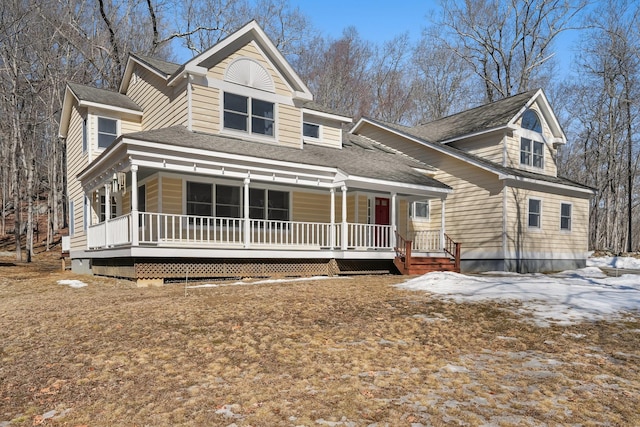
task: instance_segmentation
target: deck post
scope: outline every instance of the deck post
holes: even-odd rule
[[[397,230],[397,224],[396,220],[397,210],[397,195],[394,191],[391,195],[391,235],[389,236],[389,240],[393,240],[393,242],[388,242],[392,248],[397,246],[396,238]]]
[[[336,238],[335,215],[335,188],[330,188],[330,248],[333,250],[336,246]]]
[[[446,210],[445,206],[446,202],[444,197],[442,197],[441,200],[441,220],[440,241],[440,245],[442,250],[444,249],[445,245],[445,214]]]
[[[243,198],[244,196],[243,211],[243,218],[244,224],[243,228],[244,232],[243,231],[244,236],[243,237],[244,247],[247,248],[250,246],[250,231],[249,208],[249,188],[250,178],[248,177],[244,179]]]
[[[105,225],[104,229],[105,233],[105,247],[109,247],[109,222],[111,211],[111,204],[110,183],[104,184],[105,198],[105,210],[104,214],[105,220]]]
[[[341,186],[342,196],[342,216],[341,245],[341,249],[345,251],[348,247],[348,239],[347,216],[347,185]]]
[[[138,203],[138,194],[137,177],[138,165],[131,165],[131,224],[130,237],[132,246],[139,246],[139,232],[138,234],[139,226]]]

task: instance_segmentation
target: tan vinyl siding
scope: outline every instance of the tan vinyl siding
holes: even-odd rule
[[[139,77],[128,86],[127,95],[143,109],[144,113],[141,126],[142,131],[167,127],[178,124],[186,125],[186,83],[182,83],[176,87],[167,87],[167,81],[148,70],[140,66],[136,66],[136,71]]]
[[[504,151],[503,148],[503,132],[495,133],[488,134],[466,139],[463,141],[456,141],[447,145],[457,148],[461,150],[478,156],[501,165],[503,164]]]
[[[182,180],[179,178],[162,177],[162,213],[175,214],[183,214],[182,199]]]
[[[275,89],[275,93],[290,97],[292,93],[287,84],[283,79],[278,72],[276,72],[269,61],[268,61],[260,50],[255,42],[250,42],[217,64],[209,70],[208,77],[220,80],[224,80],[224,74],[229,64],[239,58],[246,57],[254,60],[262,66],[269,74],[273,80]]]
[[[141,127],[141,123],[129,120],[123,119],[122,119],[120,123],[120,128],[121,134],[124,134],[138,132],[142,130]]]
[[[159,195],[158,193],[159,189],[158,182],[158,177],[157,175],[145,182],[146,190],[146,212],[152,212],[156,213],[160,211],[158,211],[158,199]]]
[[[292,194],[292,221],[330,223],[330,195],[327,190],[327,194],[314,193],[295,191]],[[336,205],[339,203],[336,197]],[[335,221],[339,221],[338,216]]]
[[[358,195],[357,200],[357,206],[358,204],[357,213],[357,223],[366,224],[368,219],[367,217],[368,211],[368,195]]]
[[[438,170],[434,178],[454,188],[454,192],[446,197],[446,232],[453,239],[462,243],[463,256],[472,252],[479,256],[484,253],[502,253],[503,218],[502,205],[502,185],[496,175],[422,145],[371,126],[364,126],[360,133],[433,166]],[[439,213],[440,209],[440,201],[433,201],[431,205],[431,214],[430,229],[440,229]]]
[[[216,133],[220,131],[221,104],[220,103],[220,90],[216,88],[211,88],[197,85],[193,85],[192,94],[192,129],[196,131],[212,133]]]
[[[86,236],[83,228],[84,214],[83,216],[84,202],[84,194],[80,184],[76,177],[88,164],[88,154],[82,152],[82,127],[83,119],[82,114],[77,105],[74,105],[71,112],[70,123],[66,140],[67,146],[67,169],[68,176],[67,189],[69,196],[69,200],[73,200],[74,207],[73,218],[70,218],[74,225],[74,235],[70,237],[71,251],[82,250],[86,249]]]
[[[277,140],[282,145],[296,147],[300,147],[302,142],[302,133],[301,124],[302,114],[300,109],[298,108],[281,104],[277,104],[277,124],[276,126],[278,134]]]
[[[122,196],[122,207],[121,214],[123,215],[127,214],[131,212],[131,195],[130,186],[126,194]]]
[[[582,257],[588,249],[588,199],[573,197],[555,193],[536,191],[532,189],[507,187],[507,250],[513,254],[520,253],[522,258],[551,258],[563,255],[574,254]],[[528,224],[529,202],[531,198],[541,200],[540,228],[530,228]],[[572,205],[571,220],[571,231],[560,230],[560,215],[561,203],[568,203]]]

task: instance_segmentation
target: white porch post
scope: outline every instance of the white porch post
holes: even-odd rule
[[[341,249],[346,250],[348,246],[348,240],[347,217],[347,188],[344,184],[341,188],[342,194],[342,219],[341,242]]]
[[[445,245],[445,210],[446,212],[445,206],[446,204],[444,196],[442,199],[441,197],[441,230],[440,234],[441,245],[441,249],[444,249]]]
[[[250,246],[250,231],[249,208],[249,188],[250,178],[248,177],[244,179],[243,196],[244,201],[243,204],[243,215],[244,227],[243,225],[244,234],[243,239],[244,243],[244,247],[247,248]]]
[[[104,214],[105,220],[105,224],[104,228],[105,232],[105,246],[108,247],[109,245],[109,222],[111,210],[111,200],[110,187],[110,183],[104,184],[105,198],[105,210]]]
[[[331,188],[330,191],[330,249],[334,249],[336,245],[335,214],[335,188]]]
[[[397,195],[395,192],[391,194],[391,230],[392,234],[390,237],[390,243],[393,243],[393,247],[397,246],[396,243],[397,223],[396,219],[397,213]]]
[[[139,246],[139,226],[138,203],[138,198],[137,177],[138,165],[132,165],[131,168],[131,240],[132,246]]]

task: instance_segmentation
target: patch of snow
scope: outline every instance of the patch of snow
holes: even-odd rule
[[[80,288],[88,286],[87,284],[79,280],[72,280],[64,279],[62,280],[58,280],[57,283],[61,285],[67,285],[73,288]]]
[[[596,267],[606,267],[628,269],[636,269],[640,270],[640,259],[631,257],[605,256],[607,257],[587,258],[587,266]]]
[[[435,272],[426,274],[397,285],[399,288],[418,291],[426,291],[459,302],[472,302],[492,300],[520,301],[524,309],[534,315],[534,321],[541,326],[547,326],[552,322],[565,325],[588,320],[596,320],[619,319],[625,311],[637,313],[640,309],[640,275],[628,274],[617,277],[607,277],[597,267],[588,267],[583,269],[566,271],[555,274],[514,274],[495,276],[481,275],[471,276],[450,272]]]
[[[448,364],[443,368],[447,371],[453,373],[468,373],[469,371],[468,369],[462,366]]]

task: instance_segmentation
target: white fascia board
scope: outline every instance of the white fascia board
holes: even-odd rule
[[[518,182],[522,182],[547,187],[555,188],[574,192],[581,193],[587,195],[592,196],[596,194],[596,190],[587,189],[566,184],[554,183],[546,181],[522,177],[518,177],[513,175],[500,174],[498,179],[507,181],[507,185],[509,181]]]
[[[65,93],[63,103],[62,112],[60,120],[59,133],[59,137],[66,138],[70,122],[72,106],[73,102],[79,102],[78,98],[75,95],[68,85],[65,88]]]
[[[87,101],[80,101],[79,104],[80,107],[90,107],[117,112],[141,117],[144,113],[142,111],[127,109],[128,108],[117,107],[106,104],[99,103]]]
[[[300,91],[294,91],[293,94],[294,94],[294,98],[295,100],[308,101],[312,101],[313,99],[313,95],[311,95],[311,93]]]
[[[370,189],[371,186],[376,187],[396,187],[402,192],[406,192],[409,190],[413,190],[416,192],[427,192],[443,194],[449,194],[454,193],[452,189],[443,188],[414,184],[382,180],[378,179],[350,175],[347,181],[349,184],[350,182],[363,184],[367,184]]]
[[[213,157],[241,162],[248,162],[266,164],[270,166],[280,166],[286,168],[297,168],[305,170],[311,169],[320,172],[331,173],[335,173],[336,168],[284,161],[274,160],[242,155],[219,152],[208,150],[193,148],[182,147],[137,140],[124,137],[123,141],[132,146],[136,146],[149,148],[159,150],[175,151],[189,155],[200,156],[204,158],[209,157]],[[189,156],[188,158],[194,161],[193,157]]]
[[[392,133],[396,135],[432,149],[441,153],[457,159],[464,162],[475,166],[482,169],[500,176],[500,171],[473,160],[456,154],[451,152],[447,149],[439,147],[440,143],[432,143],[422,139],[377,123],[364,118],[361,118],[356,125],[349,133],[354,133],[366,124],[369,124]]]
[[[311,109],[306,108],[302,108],[303,114],[306,114],[327,119],[334,120],[346,123],[351,123],[353,122],[352,118],[345,116],[330,113],[322,112]]]

